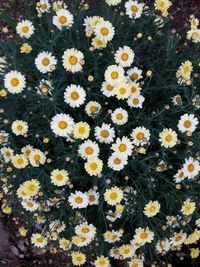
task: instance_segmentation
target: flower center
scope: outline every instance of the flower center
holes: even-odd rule
[[[90,155],[93,154],[94,150],[92,147],[87,147],[85,150],[86,154]]]
[[[79,204],[81,204],[83,202],[83,198],[79,196],[75,198],[75,202]]]
[[[60,16],[59,21],[61,24],[66,24],[67,22],[67,18],[64,16]]]
[[[22,162],[24,162],[22,158],[19,158],[17,161],[17,163],[20,165],[24,163]]]
[[[75,100],[79,99],[79,94],[75,91],[70,94],[72,95],[70,95],[72,100]]]
[[[137,139],[141,141],[144,139],[144,133],[143,132],[139,132],[136,136]]]
[[[166,134],[165,140],[168,142],[172,141],[172,137],[169,133],[167,136]]]
[[[138,105],[139,103],[139,99],[137,98],[133,98],[132,102],[134,106],[135,105]]]
[[[41,243],[45,240],[44,239],[43,237],[39,237],[35,240],[39,243]]]
[[[90,232],[89,228],[85,227],[84,228],[83,227],[81,231],[86,234]]]
[[[18,125],[17,128],[20,132],[21,131],[23,130],[23,126],[22,125]]]
[[[38,154],[34,156],[34,160],[37,161],[39,161],[41,159],[40,154],[39,156]]]
[[[27,206],[31,208],[34,206],[32,202],[27,202]]]
[[[70,56],[69,61],[71,65],[76,65],[78,61],[76,56]]]
[[[120,144],[119,149],[120,152],[125,152],[127,148],[126,144]]]
[[[117,193],[116,192],[112,192],[110,195],[110,197],[112,200],[116,200],[117,198]]]
[[[123,61],[127,61],[129,57],[127,53],[123,53],[121,56],[121,58]]]
[[[121,89],[120,87],[119,93],[122,95],[126,93],[126,89],[122,87]]]
[[[132,81],[138,80],[139,77],[137,73],[132,73],[131,76],[130,76]]]
[[[193,164],[189,164],[188,166],[188,170],[189,172],[193,172],[194,170],[194,165]]]
[[[138,12],[138,7],[136,5],[132,5],[131,7],[131,11],[134,13]]]
[[[85,127],[80,127],[78,131],[79,131],[80,134],[84,134],[86,132]]]
[[[104,138],[108,138],[109,136],[109,132],[106,130],[102,130],[101,132],[101,136]]]
[[[184,127],[186,128],[190,128],[192,124],[191,121],[187,120],[184,122]]]
[[[58,128],[65,129],[69,126],[68,125],[65,121],[60,121],[58,126],[60,127]]]
[[[95,113],[97,111],[97,107],[93,106],[91,106],[90,109],[91,113]]]
[[[97,168],[97,164],[96,163],[92,163],[91,162],[90,167],[92,170],[96,170]]]
[[[11,85],[14,87],[18,86],[19,84],[19,80],[17,78],[13,78],[11,81]]]
[[[121,163],[121,159],[117,158],[115,160],[114,158],[114,162],[117,166],[118,165]]]
[[[48,58],[44,58],[42,59],[42,63],[44,66],[48,66],[50,64],[50,60]]]
[[[111,78],[115,80],[116,79],[120,76],[119,75],[117,71],[113,71],[111,74]]]
[[[24,33],[28,33],[29,31],[29,27],[27,26],[23,26],[22,29],[23,34]]]
[[[116,116],[117,120],[122,120],[123,119],[123,115],[120,113],[119,112]]]
[[[63,175],[59,174],[56,176],[56,178],[58,181],[62,181],[63,179]]]
[[[94,195],[90,195],[89,197],[89,201],[92,202],[94,202],[96,199]]]
[[[146,232],[142,232],[144,233],[141,233],[140,237],[142,238],[140,239],[145,239],[149,236],[148,235]]]
[[[113,86],[109,85],[107,85],[107,89],[108,91],[112,91],[113,90]]]
[[[110,33],[109,32],[108,28],[104,27],[103,28],[102,27],[100,31],[102,35],[106,36]]]

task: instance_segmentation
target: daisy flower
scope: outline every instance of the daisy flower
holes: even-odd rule
[[[35,149],[31,151],[29,156],[28,158],[30,162],[30,164],[34,167],[39,167],[39,165],[44,165],[45,161],[46,161],[46,157],[44,153],[38,149]]]
[[[79,147],[78,152],[83,159],[89,159],[90,157],[95,158],[97,158],[99,154],[99,147],[97,143],[90,140],[87,140],[83,142]]]
[[[135,55],[133,51],[130,47],[126,46],[122,47],[120,47],[116,52],[114,56],[115,62],[121,66],[124,67],[130,67],[134,60],[134,57]]]
[[[119,251],[120,257],[121,255],[123,259],[125,259],[133,257],[135,253],[135,251],[133,247],[134,246],[128,245],[123,245],[119,247]]]
[[[26,86],[26,80],[25,76],[20,73],[21,72],[15,71],[11,71],[5,75],[4,80],[4,85],[5,87],[10,93],[15,94],[21,93]]]
[[[88,123],[84,122],[77,122],[79,123],[75,123],[73,132],[74,138],[78,139],[82,139],[83,140],[89,137],[90,131],[90,127]]]
[[[114,243],[118,241],[120,241],[121,238],[123,234],[122,231],[117,231],[111,230],[113,231],[107,231],[103,234],[104,238],[105,241],[109,243]]]
[[[108,167],[114,170],[115,171],[119,171],[123,169],[125,165],[127,165],[128,164],[127,159],[126,157],[121,157],[123,156],[119,153],[113,153],[108,159]]]
[[[110,262],[108,258],[103,256],[98,256],[96,260],[94,262],[94,266],[97,267],[110,267]]]
[[[114,86],[113,86],[106,82],[103,82],[101,89],[102,93],[107,97],[111,97],[115,95],[115,93]]]
[[[194,178],[199,174],[200,170],[200,163],[196,160],[193,159],[195,158],[190,157],[187,159],[185,159],[185,163],[183,165],[183,171],[184,175],[190,179],[193,179]]]
[[[56,169],[52,171],[51,174],[50,178],[52,183],[57,186],[62,186],[66,185],[69,180],[69,174],[66,170],[62,169],[63,170]]]
[[[85,107],[85,110],[88,116],[94,117],[95,116],[100,112],[101,108],[101,105],[97,102],[95,101],[91,101],[87,103]]]
[[[179,246],[184,243],[185,239],[186,241],[187,234],[185,233],[181,230],[178,234],[178,232],[175,232],[173,236],[170,238],[170,242],[171,246],[177,246],[175,247]]]
[[[145,99],[142,95],[138,95],[138,96],[131,95],[127,101],[128,105],[131,107],[138,108],[142,108],[142,105]]]
[[[141,259],[133,258],[134,259],[130,259],[132,260],[127,263],[129,264],[128,267],[143,267],[144,265],[143,266],[143,261]]]
[[[168,14],[168,9],[171,7],[172,3],[171,1],[167,0],[156,0],[154,4],[156,10],[161,11],[163,16],[167,16]]]
[[[26,157],[22,154],[17,154],[11,157],[11,159],[12,163],[15,168],[20,169],[24,168],[28,165],[28,161]]]
[[[27,211],[33,212],[37,210],[39,206],[35,201],[28,199],[30,200],[23,200],[21,203],[22,207]]]
[[[78,266],[83,265],[86,261],[86,257],[84,253],[76,251],[74,251],[71,253],[72,261],[72,262],[74,266]]]
[[[105,79],[107,83],[113,86],[125,81],[124,70],[121,66],[113,65],[109,65],[111,66],[108,66],[105,72]]]
[[[120,83],[114,86],[114,91],[116,95],[116,98],[120,100],[122,99],[122,100],[126,99],[130,96],[131,92],[131,88],[129,84],[125,82],[121,83]]]
[[[3,157],[5,162],[7,163],[11,161],[11,157],[12,158],[14,154],[14,150],[8,147],[4,147],[0,149],[0,152]]]
[[[131,90],[131,95],[132,97],[136,97],[140,96],[140,93],[142,89],[139,85],[139,84],[135,82],[129,81],[129,85]]]
[[[191,133],[195,131],[197,126],[199,123],[198,119],[193,115],[195,114],[184,114],[180,119],[178,123],[178,126],[177,126],[180,132],[181,131],[183,133],[187,132],[191,132]]]
[[[44,248],[47,244],[47,238],[43,236],[40,234],[34,233],[36,234],[32,234],[31,239],[31,243],[35,246],[39,248]]]
[[[41,1],[37,2],[37,8],[36,8],[39,13],[42,13],[49,12],[51,6],[49,2],[49,0],[39,0]]]
[[[100,143],[104,143],[108,144],[112,143],[115,137],[115,133],[114,128],[112,128],[110,124],[107,124],[103,123],[101,127],[95,127],[95,134],[94,132],[95,137]]]
[[[89,205],[98,205],[99,201],[99,196],[100,196],[98,192],[94,190],[90,189],[87,193],[88,197]]]
[[[35,64],[37,68],[40,72],[44,74],[50,72],[54,71],[57,64],[57,59],[53,56],[51,52],[44,51],[40,53],[39,53],[35,60]]]
[[[128,119],[128,112],[124,109],[120,108],[116,108],[118,109],[115,109],[111,115],[111,118],[114,124],[121,125],[123,125],[127,123]]]
[[[136,67],[132,68],[127,71],[128,78],[129,77],[132,82],[136,82],[141,79],[142,79],[142,70]]]
[[[107,42],[103,40],[96,37],[95,36],[92,40],[92,46],[96,49],[102,49],[106,47],[107,46]]]
[[[13,122],[11,126],[12,132],[17,136],[21,135],[25,135],[28,131],[28,124],[24,121],[21,120],[17,120]]]
[[[73,209],[79,208],[77,209],[86,208],[88,205],[88,198],[87,194],[83,193],[79,191],[75,191],[75,193],[71,193],[68,199],[69,203],[72,208]]]
[[[82,223],[78,225],[75,227],[75,231],[76,235],[77,235],[84,238],[89,238],[94,239],[96,233],[96,229],[93,224],[89,224],[85,222],[83,223]]]
[[[67,114],[66,114],[60,113],[62,114],[58,114],[53,117],[51,123],[50,123],[52,131],[57,135],[62,137],[66,137],[73,132],[74,124],[74,120]]]
[[[115,186],[113,187],[109,188],[111,189],[106,189],[105,193],[104,194],[104,198],[106,202],[110,205],[114,206],[122,201],[123,197],[123,192],[119,187]]]
[[[32,180],[25,181],[22,185],[22,187],[24,191],[25,195],[30,196],[28,197],[33,197],[37,195],[39,191],[41,186],[40,185],[39,181],[35,179],[30,179]]]
[[[64,98],[65,102],[71,106],[72,108],[79,107],[84,103],[86,96],[85,90],[80,86],[78,85],[70,84],[66,89],[64,93]]]
[[[159,240],[156,245],[156,250],[160,253],[166,252],[169,251],[171,246],[170,247],[170,243],[168,239],[167,238],[163,240]]]
[[[98,158],[92,158],[90,156],[84,166],[85,168],[85,169],[90,176],[99,176],[97,175],[101,174],[103,167],[103,161]]]
[[[177,140],[178,141],[176,132],[171,129],[169,129],[165,128],[159,135],[159,141],[161,142],[161,146],[164,146],[166,148],[171,148],[177,144]]]
[[[148,227],[146,228],[142,228],[140,227],[136,229],[134,237],[135,241],[142,244],[149,243],[151,243],[154,237],[154,233],[151,231],[150,231]]]
[[[154,217],[158,212],[159,214],[160,208],[160,203],[157,201],[150,201],[149,203],[145,205],[143,213],[148,217]]]
[[[21,22],[17,23],[16,30],[17,34],[22,38],[24,38],[29,39],[34,33],[35,28],[34,27],[31,21],[27,20],[22,20]]]
[[[150,139],[150,131],[144,127],[143,126],[141,127],[136,127],[131,134],[131,138],[133,139],[133,144],[137,146],[142,146],[148,143]]]
[[[98,23],[97,22],[96,28],[95,26],[94,32],[97,38],[98,38],[103,41],[107,42],[112,40],[114,36],[115,32],[113,25],[108,21],[102,21]]]
[[[194,43],[200,43],[200,29],[192,29],[188,31],[187,34],[187,39],[192,41]]]
[[[60,9],[56,11],[56,15],[54,16],[53,17],[53,23],[57,28],[61,30],[64,26],[69,27],[74,23],[73,16],[68,10],[64,9]]]
[[[190,80],[191,76],[191,74],[193,70],[192,62],[190,62],[189,60],[187,61],[183,63],[182,63],[177,72],[176,75],[177,78],[180,83],[182,82],[186,82],[186,81]]]
[[[133,18],[136,19],[140,18],[143,12],[143,10],[144,4],[139,3],[136,1],[135,1],[130,0],[125,3],[126,13],[127,16],[128,14],[129,18]]]
[[[181,208],[181,211],[183,215],[188,216],[193,214],[196,208],[196,206],[195,202],[193,202],[189,199],[188,199],[185,201],[184,202]]]
[[[125,136],[124,136],[120,139],[121,138],[117,138],[116,142],[113,144],[112,144],[111,148],[114,152],[119,153],[122,157],[123,155],[126,159],[126,157],[131,155],[132,154],[133,144],[132,146],[132,141],[128,138]]]
[[[184,173],[183,169],[182,169],[178,170],[178,172],[174,175],[174,179],[175,183],[179,183],[183,181],[186,177],[186,175]]]
[[[69,71],[73,73],[78,72],[82,70],[82,66],[84,63],[84,57],[83,53],[74,48],[70,49],[67,49],[64,53],[62,57],[63,61],[63,66],[67,72],[68,71]]]
[[[24,147],[21,149],[21,152],[28,158],[31,152],[31,150],[32,152],[34,148],[32,147],[34,146],[28,145]]]
[[[115,6],[119,4],[119,2],[120,4],[122,0],[105,0],[106,3],[110,6]]]
[[[64,250],[67,251],[70,247],[71,246],[70,241],[65,238],[61,238],[59,241],[59,247]]]

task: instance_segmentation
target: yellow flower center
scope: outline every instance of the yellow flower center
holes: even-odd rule
[[[70,64],[72,65],[76,65],[78,61],[77,57],[75,56],[70,56],[69,59]]]
[[[91,106],[90,109],[91,113],[96,113],[97,111],[97,107],[95,106]]]
[[[139,77],[137,73],[132,73],[131,76],[130,76],[132,81],[134,81],[138,79]]]
[[[11,85],[14,87],[18,86],[19,85],[19,81],[18,78],[13,78],[11,81]]]
[[[136,138],[140,141],[144,140],[144,133],[143,132],[139,132],[136,136]]]
[[[58,174],[56,177],[56,178],[58,181],[62,181],[64,177],[63,176],[62,174]]]
[[[31,208],[34,206],[32,202],[27,202],[27,206]]]
[[[117,198],[117,193],[116,192],[112,192],[110,195],[110,197],[112,200],[116,200]]]
[[[109,131],[105,130],[102,130],[101,132],[101,136],[104,138],[108,138],[109,136]]]
[[[165,140],[168,142],[172,141],[172,135],[168,134],[167,136],[166,134]]]
[[[22,29],[23,34],[24,33],[28,33],[29,31],[29,27],[27,26],[23,26]]]
[[[87,152],[85,153],[89,155],[93,154],[94,150],[92,147],[86,147],[85,152]]]
[[[20,158],[18,159],[17,160],[17,164],[22,165],[24,162],[25,161],[21,158]]]
[[[93,202],[97,199],[96,198],[94,195],[90,195],[89,197],[89,201],[92,202]]]
[[[140,234],[140,238],[143,239],[147,239],[148,235],[146,232],[144,232]]]
[[[109,32],[108,28],[104,27],[102,27],[100,31],[102,35],[106,36],[110,33]]]
[[[111,74],[111,78],[114,80],[118,78],[119,76],[118,72],[117,71],[113,71]]]
[[[81,256],[77,256],[76,259],[78,262],[81,262],[83,258]]]
[[[90,229],[86,227],[85,227],[81,229],[81,233],[82,232],[86,234],[90,232]]]
[[[90,168],[93,170],[96,170],[98,166],[96,166],[98,165],[94,162],[90,164]]]
[[[61,24],[66,24],[68,20],[67,19],[65,16],[60,16],[59,21]]]
[[[176,236],[175,239],[176,242],[178,242],[183,238],[180,236]]]
[[[107,89],[108,91],[112,91],[113,90],[113,86],[109,85],[107,85]]]
[[[37,154],[35,156],[34,154],[34,159],[35,161],[39,161],[41,158],[41,156]]]
[[[18,125],[17,128],[18,131],[22,131],[23,130],[23,126],[22,125]]]
[[[79,99],[79,94],[75,91],[73,92],[72,92],[70,96],[73,101],[74,99],[74,101],[78,99]]]
[[[133,263],[133,265],[132,263],[130,267],[138,267],[140,266],[136,263]]]
[[[58,128],[65,129],[69,126],[68,125],[67,122],[63,121],[60,121],[58,125],[60,127]]]
[[[28,186],[28,190],[31,191],[35,191],[35,185],[32,185],[32,184]]]
[[[41,3],[40,6],[41,9],[45,10],[47,8],[47,4],[45,3]]]
[[[184,122],[184,127],[186,128],[190,128],[192,124],[191,121],[187,120]]]
[[[150,212],[154,212],[156,208],[154,207],[156,206],[151,206],[149,209]]]
[[[123,87],[119,89],[119,93],[122,95],[126,93],[126,88],[123,88]]]
[[[188,166],[188,170],[189,172],[193,172],[194,170],[195,169],[193,164],[189,164]]]
[[[117,120],[122,120],[123,119],[123,115],[120,113],[119,112],[116,116]]]
[[[114,158],[114,162],[117,166],[118,165],[121,163],[121,159],[117,158],[115,160]]]
[[[37,239],[36,237],[36,241],[39,243],[42,243],[44,241],[44,237],[39,237]]]
[[[121,58],[123,61],[127,61],[129,57],[127,53],[123,53],[121,56]]]
[[[138,11],[138,7],[136,5],[132,5],[131,8],[131,10],[133,13],[137,13]]]
[[[75,202],[79,204],[81,204],[83,202],[83,198],[79,196],[75,198]]]
[[[125,152],[127,148],[126,144],[120,144],[119,149],[120,152]]]
[[[42,59],[42,63],[44,66],[48,66],[50,64],[50,60],[48,58],[44,58]]]
[[[132,102],[134,106],[135,105],[138,105],[139,103],[139,99],[137,98],[133,98]]]
[[[86,131],[85,127],[80,127],[78,130],[80,134],[84,134]]]

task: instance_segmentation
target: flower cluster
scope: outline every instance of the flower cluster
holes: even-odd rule
[[[13,212],[23,226],[19,230],[20,235],[24,237],[29,230],[31,243],[38,248],[61,250],[70,252],[72,266],[80,266],[87,262],[97,267],[108,267],[122,261],[129,267],[142,266],[150,254],[164,255],[171,250],[179,250],[186,245],[192,245],[190,252],[192,258],[198,257],[200,250],[194,246],[200,239],[200,224],[198,195],[200,167],[199,117],[200,100],[198,89],[200,85],[198,77],[199,65],[197,44],[199,40],[198,19],[191,17],[191,28],[186,37],[181,37],[171,30],[170,19],[166,18],[172,4],[169,0],[156,0],[152,7],[137,1],[103,0],[96,15],[89,11],[86,4],[79,3],[68,5],[62,1],[39,0],[36,6],[32,3],[28,8],[33,17],[26,18],[17,23],[16,32],[20,39],[7,44],[1,44],[4,54],[0,61],[2,110],[3,127],[0,133],[2,167],[1,188],[2,212],[9,214]],[[194,50],[182,45],[187,39],[193,41]]]

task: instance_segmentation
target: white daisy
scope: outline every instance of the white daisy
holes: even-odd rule
[[[159,253],[165,252],[169,251],[171,246],[169,240],[167,239],[163,239],[165,240],[159,240],[156,245],[156,248]]]
[[[36,233],[34,233],[33,235],[32,233],[31,239],[31,243],[35,246],[39,248],[44,248],[47,244],[47,238],[40,234]]]
[[[114,153],[109,157],[108,162],[108,167],[115,171],[119,171],[123,169],[125,165],[127,165],[128,164],[127,159],[126,157],[122,157],[121,154],[122,153]]]
[[[126,15],[127,15],[131,18],[138,19],[136,18],[140,18],[143,12],[143,10],[144,4],[139,3],[136,1],[135,1],[130,0],[126,2],[125,5],[126,11]]]
[[[142,95],[138,95],[140,96],[133,96],[129,97],[129,100],[128,98],[127,102],[130,107],[141,108],[142,108],[142,105],[145,99]]]
[[[131,92],[131,96],[132,98],[136,97],[136,99],[139,95],[140,97],[140,93],[142,89],[139,84],[135,82],[129,81],[129,84]]]
[[[99,22],[96,26],[94,30],[94,32],[97,38],[98,38],[103,41],[107,42],[112,40],[114,36],[115,32],[113,25],[108,21],[103,21]]]
[[[35,64],[37,68],[40,72],[44,74],[48,72],[53,72],[51,71],[55,70],[55,67],[57,63],[57,60],[54,55],[53,57],[51,52],[44,51],[40,53],[39,53],[35,60]]]
[[[185,163],[183,165],[183,169],[184,175],[190,179],[193,179],[194,178],[199,174],[200,170],[200,163],[196,160],[193,159],[195,158],[189,157],[189,159],[185,159]]]
[[[39,206],[38,203],[37,203],[34,201],[30,199],[26,200],[22,200],[21,204],[25,210],[32,212],[37,210]]]
[[[185,173],[184,173],[183,169],[182,169],[178,170],[178,172],[174,175],[174,179],[175,183],[179,183],[183,181],[186,177]]]
[[[37,7],[36,8],[39,13],[42,13],[49,12],[51,5],[49,1],[50,0],[39,0],[41,1],[37,2]]]
[[[82,70],[82,66],[84,63],[84,57],[83,53],[77,50],[77,49],[71,48],[73,49],[67,49],[64,53],[62,57],[63,61],[63,67],[67,70],[65,71],[69,71],[73,73],[78,72]]]
[[[115,137],[115,133],[114,128],[112,128],[110,124],[107,124],[103,123],[101,127],[95,127],[95,132],[94,134],[96,139],[101,143],[105,143],[109,144],[109,143],[113,142],[113,141]]]
[[[15,71],[11,71],[5,75],[4,80],[4,85],[5,87],[10,93],[15,94],[21,93],[26,86],[26,80],[25,76],[20,73],[21,72]]]
[[[178,123],[178,126],[177,126],[180,132],[181,131],[182,133],[187,132],[194,132],[196,129],[196,127],[199,123],[198,119],[193,115],[195,114],[184,114],[180,119]]]
[[[122,157],[123,155],[126,159],[126,157],[131,155],[132,153],[133,145],[131,140],[125,136],[124,136],[120,139],[121,138],[117,138],[116,142],[113,144],[112,144],[111,148],[114,152],[119,153]]]
[[[44,153],[38,149],[35,149],[31,151],[28,158],[30,162],[30,164],[34,167],[39,167],[39,165],[44,165],[45,161],[46,161],[46,157]]]
[[[115,62],[121,66],[124,67],[130,67],[134,60],[134,57],[135,55],[133,51],[130,47],[126,46],[122,47],[120,47],[116,52],[114,56]]]
[[[150,131],[144,127],[143,126],[141,127],[136,127],[131,134],[131,138],[133,139],[133,144],[137,146],[144,145],[148,143],[150,139]]]
[[[90,189],[87,193],[88,197],[89,205],[98,205],[99,203],[99,196],[100,196],[98,192],[94,190]]]
[[[69,137],[67,136],[73,132],[74,122],[74,120],[67,114],[60,113],[62,114],[58,114],[53,117],[50,124],[51,126],[51,128],[54,133],[55,134],[62,137]]]
[[[124,70],[121,66],[113,65],[109,65],[111,66],[108,66],[105,72],[105,79],[107,83],[114,86],[114,85],[118,85],[117,84],[125,81]]]
[[[142,79],[142,70],[136,67],[132,68],[127,71],[127,74],[131,81],[136,82],[141,79]]]
[[[85,112],[86,112],[88,116],[94,117],[100,112],[101,108],[101,106],[98,102],[94,101],[90,101],[86,104],[85,108]]]
[[[17,136],[21,135],[25,135],[28,131],[28,124],[24,121],[21,120],[17,120],[13,122],[11,126],[12,132]]]
[[[98,158],[99,154],[99,147],[97,143],[90,140],[87,140],[83,142],[79,147],[78,152],[83,159],[87,159],[91,157],[94,158]]]
[[[78,225],[75,227],[75,231],[76,235],[77,235],[84,238],[89,238],[93,239],[94,238],[96,233],[96,229],[93,224],[89,224],[85,222],[83,223],[82,223]]]
[[[86,208],[88,205],[88,198],[87,194],[83,193],[79,191],[75,191],[75,193],[71,193],[68,199],[69,203],[73,210],[74,209],[79,208],[79,209],[84,208]]]
[[[53,17],[53,23],[57,28],[61,30],[62,28],[66,26],[67,27],[71,26],[74,23],[73,16],[68,10],[64,9],[60,9],[56,11],[56,15],[54,16]]]
[[[27,20],[22,20],[22,21],[18,23],[16,27],[16,31],[17,33],[20,37],[29,39],[33,34],[35,29],[31,21]]]
[[[69,174],[66,170],[62,169],[61,170],[59,169],[54,169],[51,173],[51,174],[50,178],[52,183],[55,185],[60,187],[61,186],[66,185],[69,179]]]
[[[180,246],[185,240],[187,236],[188,235],[181,230],[179,233],[175,232],[174,234],[170,239],[170,244],[173,246]]]
[[[131,93],[131,89],[130,85],[126,82],[121,82],[114,86],[114,90],[116,95],[116,98],[120,100],[127,99],[129,96],[130,98]]]
[[[115,95],[115,93],[114,86],[113,86],[106,82],[103,82],[101,89],[102,93],[107,97],[110,97]]]
[[[0,149],[0,153],[3,157],[5,162],[7,163],[11,161],[11,159],[14,154],[14,150],[8,147],[4,147]]]
[[[122,0],[105,0],[106,3],[110,6],[115,6],[119,4],[119,2],[120,4]]]
[[[111,118],[113,122],[114,123],[118,125],[123,125],[127,123],[128,119],[128,112],[124,109],[120,108],[116,108],[118,109],[115,109],[111,115]]]
[[[64,93],[64,98],[65,102],[71,106],[73,108],[78,107],[84,103],[86,96],[85,90],[80,86],[78,85],[70,84],[66,89]]]

